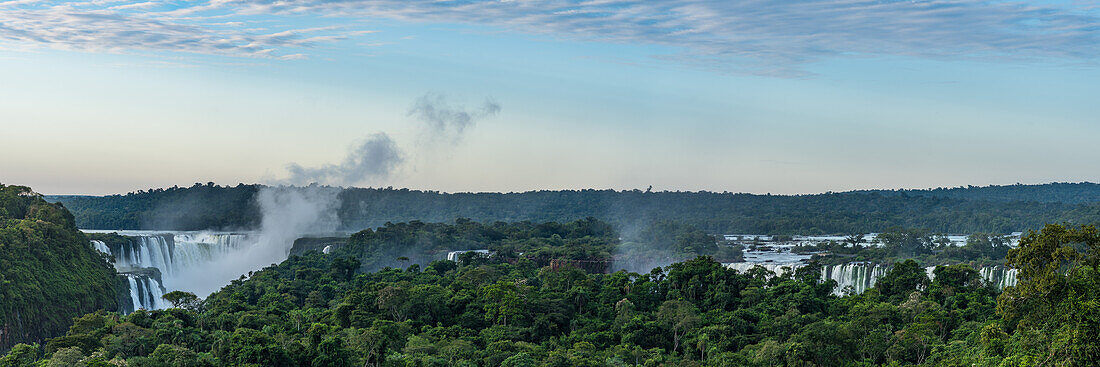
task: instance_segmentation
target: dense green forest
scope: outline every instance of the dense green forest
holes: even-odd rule
[[[125,316],[101,311],[76,318],[67,335],[39,344],[20,344],[0,360],[0,366],[49,365],[208,366],[468,366],[489,365],[514,366],[861,366],[884,365],[991,366],[1091,366],[1100,356],[1098,293],[1094,291],[1100,280],[1100,233],[1093,227],[1050,226],[1024,236],[1018,248],[1008,251],[1007,262],[1020,270],[1020,283],[999,295],[968,265],[940,266],[932,281],[914,260],[898,263],[865,294],[832,296],[833,280],[821,281],[818,268],[811,266],[777,277],[760,267],[742,274],[704,256],[644,273],[591,273],[570,265],[540,267],[530,260],[509,261],[501,257],[466,256],[457,262],[445,261],[359,274],[357,259],[310,252],[240,278],[203,301],[181,291],[165,295],[177,307],[159,311],[138,311]]]
[[[478,222],[565,222],[591,217],[610,222],[625,232],[659,221],[672,221],[693,225],[709,233],[819,234],[828,233],[878,232],[891,227],[920,228],[943,233],[1004,233],[1041,228],[1044,223],[1094,224],[1100,221],[1100,184],[1060,184],[1024,185],[893,191],[884,190],[804,195],[759,195],[742,193],[590,190],[538,191],[518,193],[447,193],[386,188],[348,188],[339,193],[341,229],[354,231],[381,226],[388,222],[450,222],[460,217]],[[253,228],[260,222],[260,210],[253,198],[263,186],[255,185],[219,186],[209,183],[185,188],[176,187],[100,197],[86,196],[50,196],[48,200],[59,201],[74,212],[79,227],[93,229],[173,229],[180,230]]]
[[[998,201],[1006,202],[1015,201],[1025,201],[1053,203],[1087,203],[1100,202],[1100,184],[1087,182],[1071,183],[1053,183],[1037,185],[1027,185],[1019,184],[1011,185],[973,186],[929,189],[875,190],[861,190],[855,192],[878,193],[889,195],[903,195],[963,199],[967,200]]]
[[[373,271],[388,267],[404,268],[411,264],[427,264],[441,257],[441,252],[458,249],[470,250],[483,249],[492,251],[494,258],[531,261],[538,266],[547,266],[554,262],[576,266],[591,272],[608,272],[613,269],[625,269],[645,272],[661,264],[667,264],[706,255],[723,262],[742,261],[741,247],[720,244],[718,239],[692,226],[666,222],[658,222],[637,233],[622,236],[609,224],[592,217],[566,223],[548,222],[480,223],[465,219],[456,220],[454,224],[413,222],[403,223],[389,223],[379,228],[360,231],[333,245],[332,255],[353,257],[359,260],[363,271]],[[312,249],[330,242],[319,242]]]
[[[85,236],[76,228],[72,215],[60,205],[48,203],[27,187],[0,184],[0,350],[5,350],[20,342],[41,342],[50,337],[62,334],[68,329],[72,318],[99,309],[117,310],[117,298],[120,285],[114,270],[99,253],[91,249]]]

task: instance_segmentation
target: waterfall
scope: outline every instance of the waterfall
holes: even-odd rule
[[[836,280],[838,285],[833,294],[844,295],[846,287],[851,286],[851,292],[855,294],[861,293],[874,286],[878,279],[886,274],[889,266],[867,263],[852,263],[827,266],[822,269],[822,278]],[[988,266],[978,270],[983,281],[987,284],[991,284],[998,289],[1016,285],[1016,270],[1006,268],[1002,266]],[[931,281],[935,278],[934,271],[936,266],[924,267],[925,274]]]
[[[104,253],[115,254],[115,266],[121,270],[145,268],[158,268],[169,280],[181,270],[194,267],[218,258],[242,247],[245,242],[246,235],[240,234],[194,233],[182,233],[178,234],[145,234],[133,236],[127,236],[132,240],[113,249],[109,248]]]
[[[167,301],[163,299],[163,295],[166,293],[164,288],[156,279],[150,278],[146,278],[147,283],[146,283],[149,296],[149,301],[148,306],[152,309],[162,309],[167,308]]]
[[[110,253],[114,254],[116,267],[120,269],[133,269],[155,267],[166,273],[171,273],[172,254],[174,249],[173,237],[170,233],[132,237],[130,242],[109,249]]]
[[[96,240],[92,240],[91,243],[94,249],[98,251],[107,255],[112,255],[112,253],[109,247],[102,241]]]
[[[980,272],[982,279],[988,283],[992,284],[999,289],[1003,289],[1007,287],[1016,285],[1017,281],[1017,269],[1007,269],[1003,267],[987,267],[981,269]]]
[[[132,275],[126,275],[129,285],[133,308],[134,310],[142,308],[143,304],[141,294],[136,277]]]
[[[114,266],[122,275],[126,277],[133,309],[162,309],[169,306],[162,297],[168,289],[178,289],[183,278],[185,271],[199,269],[231,253],[251,244],[246,234],[201,232],[159,233],[133,231],[121,233],[128,241],[114,241],[90,240],[91,244],[96,250],[114,257]]]
[[[463,250],[451,251],[447,253],[447,260],[457,262],[462,254],[470,252],[474,252],[482,255],[483,256],[490,256],[491,254],[490,250],[484,249],[478,249],[476,250]]]
[[[868,263],[851,263],[845,264],[826,266],[822,268],[822,280],[836,280],[837,286],[832,293],[837,295],[842,295],[846,293],[859,294],[874,286],[876,281],[886,273],[887,267],[876,264]]]
[[[170,274],[169,279],[181,269],[189,269],[198,267],[222,257],[243,247],[247,235],[237,234],[187,233],[185,234],[177,234],[174,238],[176,246],[176,256],[173,260],[173,270]]]
[[[837,286],[833,291],[834,295],[859,294],[875,286],[878,279],[884,277],[890,266],[864,262],[823,266],[821,272],[821,280],[836,280]],[[1017,269],[1009,269],[1002,266],[990,266],[979,269],[979,273],[984,282],[992,285],[998,289],[1002,289],[1016,284]],[[806,265],[802,263],[775,263],[741,262],[723,264],[728,268],[736,270],[741,273],[746,273],[757,265],[779,276]],[[924,271],[930,280],[934,278],[935,267],[924,267]]]
[[[154,275],[135,273],[122,273],[121,275],[127,278],[127,282],[129,286],[129,292],[132,304],[132,310],[143,309],[151,310],[168,308],[167,302],[161,297],[166,293],[164,288]]]

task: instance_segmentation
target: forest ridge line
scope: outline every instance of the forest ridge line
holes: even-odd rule
[[[1008,233],[1040,228],[1047,223],[1090,224],[1100,222],[1100,183],[1051,183],[1049,184],[943,188],[920,190],[871,190],[799,195],[780,195],[708,192],[585,190],[533,191],[518,193],[454,193],[386,188],[319,188],[339,190],[337,213],[340,229],[352,231],[380,226],[388,222],[451,222],[460,217],[482,222],[503,221],[565,222],[590,217],[602,219],[620,227],[641,226],[656,221],[674,221],[689,224],[711,233],[828,234],[882,231],[893,227],[920,228],[947,233]],[[267,186],[239,184],[235,186],[223,186],[207,183],[184,187],[144,190],[122,195],[98,196],[45,196],[46,200],[61,203],[73,213],[80,229],[145,229],[168,230],[242,229],[255,228],[261,217],[255,194]]]

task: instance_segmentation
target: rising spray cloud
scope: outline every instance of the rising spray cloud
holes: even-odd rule
[[[337,229],[340,222],[337,213],[341,203],[339,197],[342,187],[320,185],[354,185],[368,183],[379,183],[395,174],[406,162],[406,154],[387,133],[379,132],[368,135],[352,146],[341,162],[309,167],[293,163],[287,165],[288,175],[283,179],[273,180],[274,186],[263,186],[254,197],[262,215],[260,230],[248,236],[245,244],[204,266],[192,267],[174,277],[172,288],[189,291],[201,296],[207,295],[240,276],[286,259],[295,240],[307,235],[330,233]],[[429,93],[414,102],[408,114],[417,119],[425,136],[457,143],[463,134],[479,119],[494,115],[500,111],[500,105],[488,99],[479,109],[470,110],[448,104],[442,94]],[[426,145],[418,145],[418,151],[426,149]]]
[[[188,268],[174,278],[175,288],[189,291],[201,296],[209,294],[232,280],[250,272],[282,261],[286,259],[295,240],[305,234],[333,232],[337,223],[336,209],[339,205],[339,188],[313,185],[305,187],[292,187],[284,186],[264,187],[255,196],[263,216],[260,230],[247,238],[246,243],[240,248],[214,260],[205,266]]]
[[[328,164],[317,167],[304,167],[295,163],[288,164],[289,177],[282,182],[292,185],[304,185],[314,183],[334,185],[353,185],[388,178],[405,162],[404,154],[394,141],[386,133],[378,132],[368,136],[351,147],[343,161],[338,164]]]
[[[491,99],[486,99],[480,107],[472,110],[464,107],[450,104],[446,95],[439,93],[427,93],[416,100],[408,111],[408,116],[416,118],[421,124],[423,135],[434,142],[439,140],[448,141],[453,144],[459,143],[465,132],[479,120],[498,114],[502,108],[500,104]]]

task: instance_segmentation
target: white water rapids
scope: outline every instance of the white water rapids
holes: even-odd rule
[[[830,279],[837,282],[837,286],[834,290],[834,294],[841,295],[846,293],[859,294],[873,287],[878,279],[885,275],[889,268],[885,265],[858,262],[852,263],[826,266],[821,269],[821,279],[826,280]],[[979,269],[980,277],[988,284],[993,284],[998,290],[1016,284],[1017,269],[1009,269],[1002,266],[992,266]],[[743,273],[756,266],[760,266],[777,275],[784,275],[787,271],[791,271],[806,265],[800,262],[788,263],[771,263],[741,262],[725,264],[730,268]],[[934,267],[926,267],[925,271],[930,279],[934,279]]]
[[[109,245],[101,240],[91,240],[93,248],[113,258],[115,268],[126,278],[129,289],[131,305],[123,305],[122,312],[128,312],[138,309],[162,309],[169,306],[162,296],[169,291],[176,290],[195,291],[198,286],[189,280],[195,272],[202,272],[204,268],[248,246],[254,245],[251,234],[244,233],[191,232],[135,231],[120,231],[116,233],[127,237],[127,243]],[[104,231],[86,231],[92,233]]]

